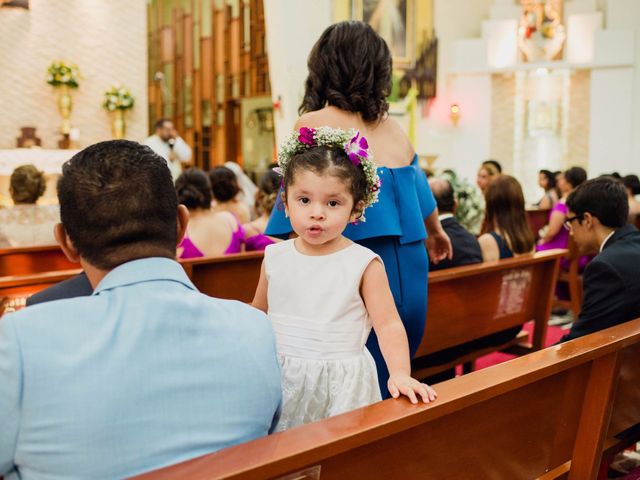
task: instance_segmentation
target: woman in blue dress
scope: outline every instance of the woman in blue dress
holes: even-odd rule
[[[434,263],[446,257],[451,258],[451,244],[439,221],[435,202],[410,141],[399,125],[387,115],[389,106],[386,100],[391,90],[392,59],[387,44],[370,26],[362,22],[349,21],[335,24],[327,28],[313,47],[308,59],[309,74],[306,82],[304,99],[299,109],[300,116],[294,128],[329,126],[334,128],[357,129],[366,137],[377,164],[382,184],[378,202],[366,210],[366,222],[350,225],[344,235],[378,254],[383,260],[396,305],[407,332],[411,357],[415,353],[423,335],[427,306],[428,253]],[[281,205],[276,204],[265,233],[274,236],[286,237],[293,231]],[[389,375],[376,338],[373,332],[366,345],[376,362],[382,397],[389,393],[386,385]]]

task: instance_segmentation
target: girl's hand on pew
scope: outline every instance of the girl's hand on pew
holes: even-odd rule
[[[401,394],[407,396],[413,404],[418,404],[418,396],[422,397],[422,402],[427,403],[435,401],[437,397],[435,390],[428,385],[420,382],[417,380],[406,374],[394,374],[392,373],[388,381],[388,388],[393,398],[398,398]]]

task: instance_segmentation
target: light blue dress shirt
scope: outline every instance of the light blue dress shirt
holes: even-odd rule
[[[175,463],[268,434],[281,402],[280,372],[271,325],[264,313],[239,302],[215,299],[197,292],[178,262],[162,258],[149,258],[129,262],[115,268],[100,283],[92,296],[61,300],[32,306],[0,319],[0,474],[9,479],[123,478]]]

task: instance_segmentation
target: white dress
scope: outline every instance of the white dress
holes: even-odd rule
[[[296,251],[293,239],[268,246],[265,251],[265,271],[268,282],[268,315],[273,325],[282,372],[283,405],[277,430],[281,431],[371,404],[381,399],[374,360],[366,348],[365,343],[372,327],[360,293],[362,274],[371,261],[379,257],[370,250],[355,243],[337,252],[322,256],[309,256]]]

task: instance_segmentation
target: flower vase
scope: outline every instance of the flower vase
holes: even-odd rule
[[[58,99],[57,103],[58,105],[58,109],[62,117],[62,122],[60,130],[63,135],[69,135],[71,130],[71,124],[70,119],[72,108],[72,99],[69,88],[65,85],[59,87]]]
[[[118,109],[112,112],[112,135],[114,139],[122,139],[125,137],[126,125],[125,118],[125,114],[124,110]]]

